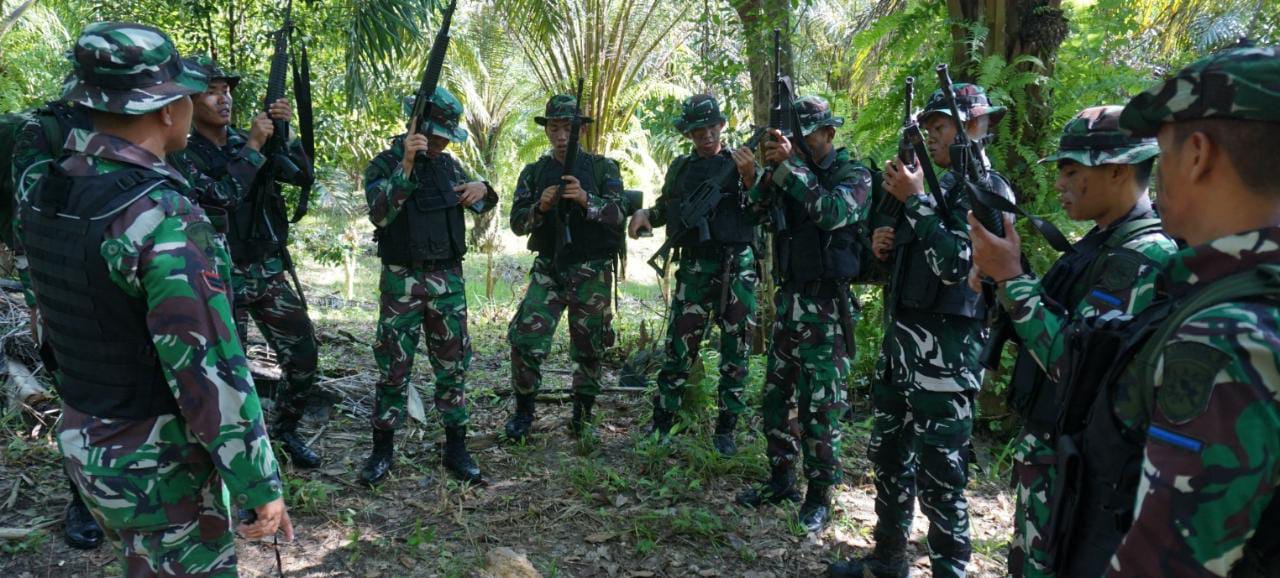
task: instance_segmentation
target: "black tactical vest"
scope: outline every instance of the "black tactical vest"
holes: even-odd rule
[[[971,290],[965,282],[946,284],[934,273],[927,260],[926,252],[929,248],[923,240],[918,238],[912,225],[904,218],[899,221],[895,234],[895,259],[891,283],[894,310],[912,310],[929,313],[952,315],[979,320],[985,318],[985,307],[981,304],[980,295]],[[954,174],[947,172],[940,181],[950,207],[967,206],[967,201],[962,202],[962,189],[956,185]],[[992,172],[992,180],[1008,190],[1008,185],[1002,177]],[[945,220],[953,219],[953,215],[939,215]]]
[[[261,198],[255,212],[254,199],[246,197],[240,204],[228,210],[226,235],[232,259],[237,266],[260,262],[277,254],[287,241],[289,224],[286,204],[280,192],[280,184],[272,182],[272,193]],[[218,146],[197,133],[191,135],[188,141],[187,156],[202,173],[214,180],[222,180],[227,174],[227,166],[235,152]],[[256,178],[269,178],[266,172],[270,169],[265,164]]]
[[[1094,230],[1072,246],[1071,250],[1055,263],[1040,282],[1047,300],[1044,305],[1067,317],[1071,316],[1086,295],[1085,290],[1094,286],[1102,272],[1098,267],[1102,260],[1117,252],[1123,252],[1127,257],[1145,264],[1152,264],[1151,260],[1138,252],[1123,248],[1124,244],[1142,236],[1160,232],[1161,225],[1152,212],[1148,211],[1105,230]],[[1048,439],[1055,430],[1061,408],[1054,392],[1057,385],[1040,366],[1026,348],[1020,348],[1014,366],[1008,391],[1008,406],[1022,416],[1027,432]]]
[[[855,224],[828,231],[819,228],[802,203],[789,195],[780,195],[785,213],[787,230],[775,235],[775,261],[784,286],[791,290],[799,290],[811,282],[827,280],[849,281],[860,273],[858,228]],[[860,168],[853,162],[836,160],[832,167],[815,171],[822,189],[830,191]],[[832,151],[837,156],[841,151]]]
[[[676,195],[669,206],[667,223],[668,235],[682,240],[676,245],[682,248],[717,252],[724,247],[740,247],[753,243],[755,239],[755,228],[742,202],[744,192],[730,151],[724,148],[719,154],[710,158],[703,158],[694,153],[681,158],[673,168],[678,171],[675,188],[680,194]],[[705,243],[700,241],[698,232],[686,232],[680,216],[684,213],[684,205],[689,195],[718,173],[727,169],[730,173],[722,182],[717,183],[723,196],[710,217],[711,239]]]
[[[466,252],[464,209],[458,202],[459,195],[452,189],[463,180],[454,158],[447,154],[440,154],[428,162],[415,162],[413,180],[418,186],[392,222],[377,231],[378,254],[384,264],[408,266],[415,262],[461,259]]]
[[[573,242],[562,262],[566,265],[601,259],[613,259],[622,245],[623,231],[621,226],[612,226],[585,220],[585,210],[575,203],[564,202],[544,215],[542,223],[531,232],[527,248],[545,258],[556,258],[556,237],[559,233],[555,226],[555,211],[562,211],[562,218],[568,221]],[[579,157],[574,175],[579,179],[581,187],[590,193],[599,194],[605,187],[603,165],[607,160],[600,156],[583,153]],[[535,206],[532,210],[536,210],[536,198],[547,187],[562,183],[563,165],[549,155],[539,160],[540,166],[537,174],[536,187],[532,192],[535,196]]]
[[[146,322],[147,306],[144,298],[130,297],[111,281],[100,251],[106,229],[125,208],[165,182],[163,175],[143,169],[128,169],[93,177],[69,177],[57,164],[32,192],[31,201],[24,211],[25,237],[33,292],[45,323],[48,341],[58,362],[56,386],[64,402],[79,411],[101,418],[140,419],[179,412],[177,404],[162,373]]]

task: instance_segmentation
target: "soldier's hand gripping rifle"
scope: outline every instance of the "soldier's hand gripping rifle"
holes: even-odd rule
[[[570,202],[563,199],[566,183],[562,178],[555,195],[553,225],[556,231],[555,264],[557,270],[564,270],[566,253],[574,243],[571,230],[571,222],[573,207]],[[584,117],[581,112],[584,87],[584,80],[579,77],[576,96],[577,100],[574,115],[571,121],[569,138],[563,163],[563,176],[574,176],[580,150],[580,135]]]
[[[984,159],[982,142],[971,138],[967,133],[958,111],[958,106],[947,66],[940,63],[936,69],[941,90],[956,128],[955,140],[949,149],[953,171],[968,200],[975,219],[985,228],[997,237],[1005,237],[1005,231],[1002,211],[1025,216],[1054,248],[1064,252],[1070,249],[1070,244],[1056,227],[1041,219],[1028,215],[1017,207],[1013,201],[996,193]],[[994,370],[998,369],[1004,346],[1014,335],[1013,322],[995,299],[995,281],[986,277],[982,281],[984,298],[994,310],[991,326],[991,334],[978,359],[982,366]],[[1024,258],[1023,269],[1029,268]]]
[[[925,144],[923,135],[913,111],[914,77],[908,77],[905,82],[903,126],[897,154],[898,162],[905,167],[911,167],[922,171],[928,191],[933,197],[941,215],[949,213],[947,205]],[[892,195],[885,195],[877,206],[876,211],[887,220],[896,223],[901,216],[904,206],[902,202]]]
[[[250,187],[249,196],[251,217],[250,238],[257,242],[265,242],[278,245],[285,268],[289,272],[305,310],[306,302],[288,247],[287,231],[273,231],[265,212],[274,209],[267,204],[283,204],[283,200],[279,198],[277,181],[297,184],[303,188],[295,221],[305,214],[311,185],[314,181],[313,166],[300,167],[289,155],[289,120],[272,118],[273,134],[263,145],[260,152],[266,159],[264,166],[259,169]],[[289,71],[289,41],[294,28],[292,17],[292,0],[287,1],[281,28],[274,32],[274,50],[270,65],[268,84],[262,109],[269,113],[271,105],[286,96],[286,76]],[[295,91],[301,90],[304,96],[300,101],[300,118],[305,122],[302,127],[304,148],[308,154],[308,164],[314,156],[309,81],[295,66]],[[305,73],[310,73],[304,50],[301,62],[306,68]],[[265,238],[261,229],[264,224],[268,228]]]
[[[445,9],[442,16],[441,26],[433,42],[426,67],[415,95],[408,128],[408,136],[420,133],[430,135],[429,124],[434,117],[439,115],[432,98],[439,84],[450,39],[449,33],[452,17],[456,8],[456,0],[454,0]],[[415,166],[420,162],[428,162],[426,152],[420,150],[415,157]]]
[[[813,155],[801,133],[801,125],[798,114],[794,107],[794,92],[792,80],[789,76],[784,75],[781,66],[781,30],[774,29],[774,77],[768,128],[778,130],[781,135],[789,140],[794,150],[798,150],[806,163],[813,163]],[[785,210],[780,199],[771,198],[769,214],[775,233],[784,233],[788,227]],[[766,190],[781,195],[777,188],[767,183],[771,180],[766,173]],[[766,169],[767,173],[777,168],[777,164],[772,164]]]

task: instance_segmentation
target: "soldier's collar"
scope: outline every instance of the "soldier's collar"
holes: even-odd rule
[[[827,170],[833,165],[837,158],[841,149],[833,146],[827,155],[815,163],[818,168],[823,170]]]
[[[1198,286],[1216,281],[1241,271],[1267,264],[1280,264],[1280,227],[1266,227],[1223,237],[1198,246],[1185,248],[1175,253],[1165,270],[1169,282],[1170,293],[1177,295]]]
[[[98,158],[136,166],[158,172],[185,187],[188,183],[181,173],[168,164],[165,160],[157,157],[149,151],[127,140],[113,135],[81,129],[72,129],[64,146],[66,150]]]

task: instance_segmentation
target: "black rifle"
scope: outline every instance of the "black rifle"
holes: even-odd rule
[[[409,135],[421,133],[429,135],[429,123],[437,112],[432,98],[439,84],[445,58],[450,40],[449,33],[452,17],[456,7],[456,0],[454,0],[444,10],[440,27],[434,40],[422,78],[414,99],[408,130]],[[415,164],[419,161],[427,162],[426,153],[420,150],[415,158]]]
[[[562,200],[566,184],[563,176],[574,176],[580,151],[580,136],[583,119],[581,112],[584,87],[584,79],[578,78],[576,108],[570,126],[570,134],[563,163],[562,178],[556,192],[554,205],[554,226],[556,230],[555,266],[558,271],[564,271],[566,253],[573,245],[571,226],[574,208],[570,202]]]
[[[265,212],[272,209],[267,204],[284,204],[279,195],[277,181],[299,183],[308,196],[314,177],[312,166],[300,167],[289,156],[289,121],[285,119],[272,119],[274,127],[273,134],[263,145],[260,152],[266,159],[264,166],[260,168],[250,186],[249,195],[251,216],[250,238],[257,242],[263,241],[260,228],[266,223],[268,229],[265,241],[279,246],[282,260],[291,277],[304,308],[308,306],[288,249],[288,231],[272,231]],[[263,110],[269,113],[271,105],[286,95],[286,78],[289,68],[289,41],[294,28],[292,17],[292,0],[286,3],[282,26],[274,33],[274,50],[270,65],[268,84],[264,99]],[[309,85],[305,90],[306,98],[306,121],[311,119]],[[304,135],[313,142],[310,127],[306,127]],[[301,80],[301,74],[295,74],[295,80]],[[305,201],[299,204],[305,212]]]
[[[925,183],[941,215],[949,214],[948,204],[942,191],[931,160],[924,143],[924,137],[913,112],[914,77],[908,77],[905,82],[904,115],[897,157],[902,166],[916,168],[923,172]],[[885,195],[875,210],[890,221],[897,222],[903,210],[903,203],[891,195]]]
[[[700,184],[695,190],[682,196],[681,214],[677,216],[683,226],[680,235],[670,235],[647,262],[660,277],[664,277],[670,260],[669,256],[672,249],[694,230],[697,230],[699,241],[704,243],[711,240],[710,222],[714,217],[714,211],[724,197],[723,185],[737,170],[736,165],[730,162]],[[750,149],[754,149],[763,135],[763,131],[759,131],[743,145]]]

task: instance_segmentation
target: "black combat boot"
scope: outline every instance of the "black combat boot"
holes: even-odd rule
[[[443,458],[443,463],[446,469],[459,480],[468,483],[482,483],[481,473],[478,466],[471,457],[466,446],[466,439],[467,431],[466,426],[445,427],[446,441]]]
[[[828,568],[827,576],[831,578],[863,578],[867,577],[880,578],[909,578],[910,574],[906,551],[906,538],[877,539],[875,548],[870,555],[831,564]]]
[[[282,416],[277,422],[272,437],[275,441],[279,442],[290,459],[295,466],[308,469],[318,467],[321,462],[320,456],[309,447],[304,439],[297,431],[297,424],[300,417]]]
[[[717,418],[715,432],[713,436],[713,444],[717,452],[724,457],[731,457],[735,455],[737,450],[734,436],[734,432],[738,418],[737,414],[727,411],[721,411]]]
[[[797,502],[801,500],[799,492],[794,488],[795,476],[789,465],[776,465],[771,468],[770,478],[765,482],[742,492],[736,498],[736,502],[740,505],[757,508],[766,504],[778,504],[784,502]]]
[[[83,550],[91,550],[97,548],[102,542],[104,535],[102,530],[87,508],[75,487],[69,483],[70,499],[65,511],[63,536],[65,541],[70,547]]]
[[[828,523],[830,512],[830,486],[809,482],[804,501],[799,509],[799,520],[808,533],[817,533],[822,531]]]
[[[572,415],[569,425],[570,431],[575,438],[582,439],[590,436],[592,432],[592,411],[595,400],[594,396],[588,396],[574,393],[573,398]]]
[[[518,442],[523,440],[528,436],[535,417],[535,394],[520,394],[516,393],[516,413],[505,423],[505,434],[508,439]]]
[[[672,428],[674,419],[674,413],[669,411],[662,407],[661,398],[655,397],[653,403],[653,411],[651,427],[648,436],[652,437],[656,437],[659,442],[665,443],[669,440],[670,432]]]
[[[374,486],[384,479],[393,465],[393,446],[394,430],[375,430],[373,432],[373,448],[371,453],[360,473],[361,481],[370,486]]]

